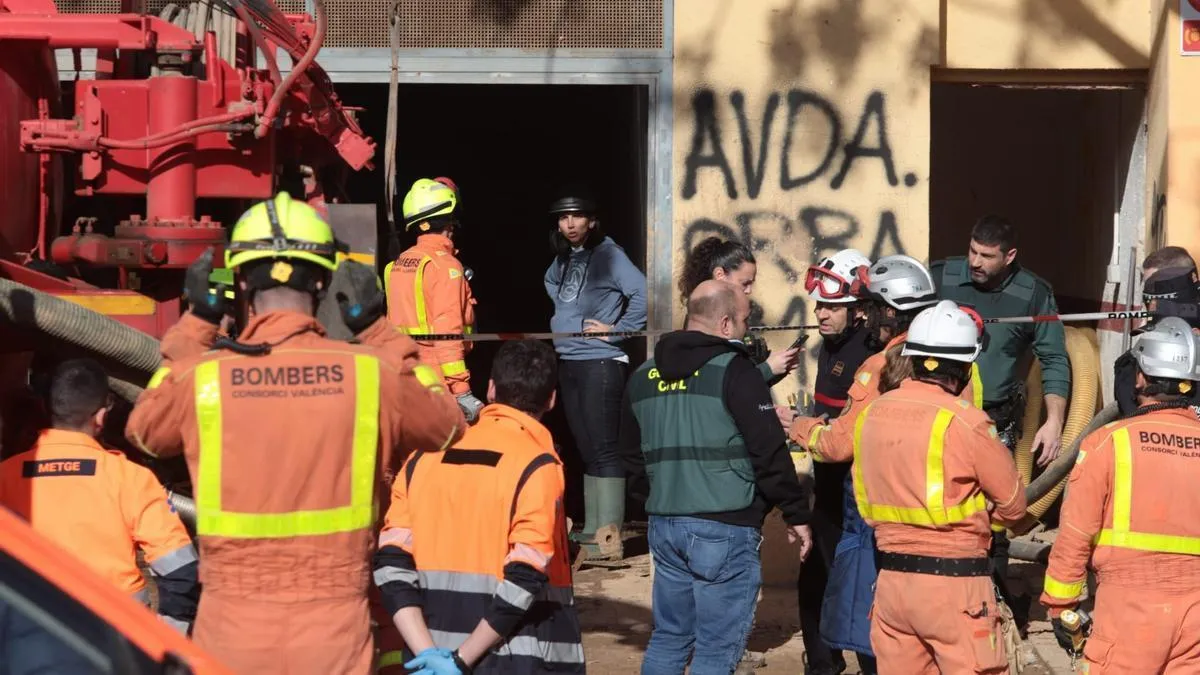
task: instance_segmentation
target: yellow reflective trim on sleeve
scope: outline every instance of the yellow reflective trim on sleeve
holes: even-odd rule
[[[819,452],[816,452],[817,444],[819,442],[819,438],[825,427],[822,425],[815,426],[810,434],[807,442],[808,448],[815,456],[819,456]]]
[[[995,523],[991,523],[990,526],[991,531],[998,533],[1004,532],[1008,529],[1004,525]]]
[[[1044,578],[1044,582],[1043,589],[1046,594],[1053,598],[1060,600],[1072,600],[1076,599],[1080,596],[1085,585],[1085,580],[1081,580],[1077,582],[1069,583],[1060,581],[1047,574]]]
[[[861,515],[868,520],[934,527],[962,521],[986,509],[986,499],[981,492],[951,507],[944,506],[944,469],[943,458],[945,433],[953,418],[952,411],[943,409],[939,411],[932,426],[926,461],[926,505],[919,507],[903,507],[870,503],[862,479],[861,436],[866,417],[866,411],[856,420],[854,435],[854,463],[853,468],[856,500]]]
[[[164,366],[156,370],[146,387],[148,390],[157,388],[171,371],[169,367]]]
[[[419,364],[413,368],[413,373],[420,384],[428,389],[439,393],[444,391],[441,380],[430,366],[423,364]]]
[[[381,670],[388,667],[400,665],[403,665],[405,661],[404,656],[402,651],[389,651],[381,653],[377,670]]]
[[[983,386],[981,374],[979,369],[977,363],[972,363],[970,373],[970,380],[972,388],[973,398],[972,404],[979,409],[983,409]]]
[[[463,374],[467,372],[467,367],[465,361],[460,360],[441,364],[441,370],[444,375],[450,377]]]
[[[369,528],[376,519],[374,494],[378,440],[379,398],[379,360],[372,355],[358,354],[355,358],[355,422],[352,443],[350,505],[335,508],[277,513],[252,513],[225,511],[222,504],[222,468],[223,434],[219,362],[211,361],[197,365],[195,377],[195,399],[200,445],[196,486],[197,535],[257,539],[321,535]]]

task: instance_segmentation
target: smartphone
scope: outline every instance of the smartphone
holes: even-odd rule
[[[806,332],[802,332],[796,340],[789,346],[788,350],[795,349],[803,346],[809,337],[809,334]]]

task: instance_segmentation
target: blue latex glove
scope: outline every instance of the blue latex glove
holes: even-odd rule
[[[454,663],[451,650],[433,647],[424,650],[412,660],[404,664],[405,668],[412,671],[412,675],[462,675],[461,671]]]

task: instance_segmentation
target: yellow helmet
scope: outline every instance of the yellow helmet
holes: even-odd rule
[[[288,258],[310,262],[331,271],[336,269],[337,243],[331,228],[313,207],[301,201],[292,199],[286,192],[280,192],[274,199],[261,202],[253,206],[243,214],[233,228],[225,253],[225,267],[233,270],[248,262],[268,258]]]
[[[406,231],[411,229],[414,224],[423,223],[419,229],[426,232],[430,229],[429,225],[422,222],[436,216],[450,215],[455,209],[458,201],[456,191],[446,184],[425,178],[417,180],[405,196],[402,207]]]

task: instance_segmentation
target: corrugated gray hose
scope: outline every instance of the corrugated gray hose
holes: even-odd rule
[[[196,509],[194,500],[190,498],[168,490],[167,493],[169,503],[177,513],[182,521],[189,527],[194,529],[196,521]]]
[[[152,374],[159,368],[161,361],[159,342],[147,334],[76,304],[10,280],[0,278],[0,319],[23,327],[30,328],[103,356],[135,371]],[[126,381],[110,377],[110,385],[115,393],[133,402],[141,391],[141,387]]]

